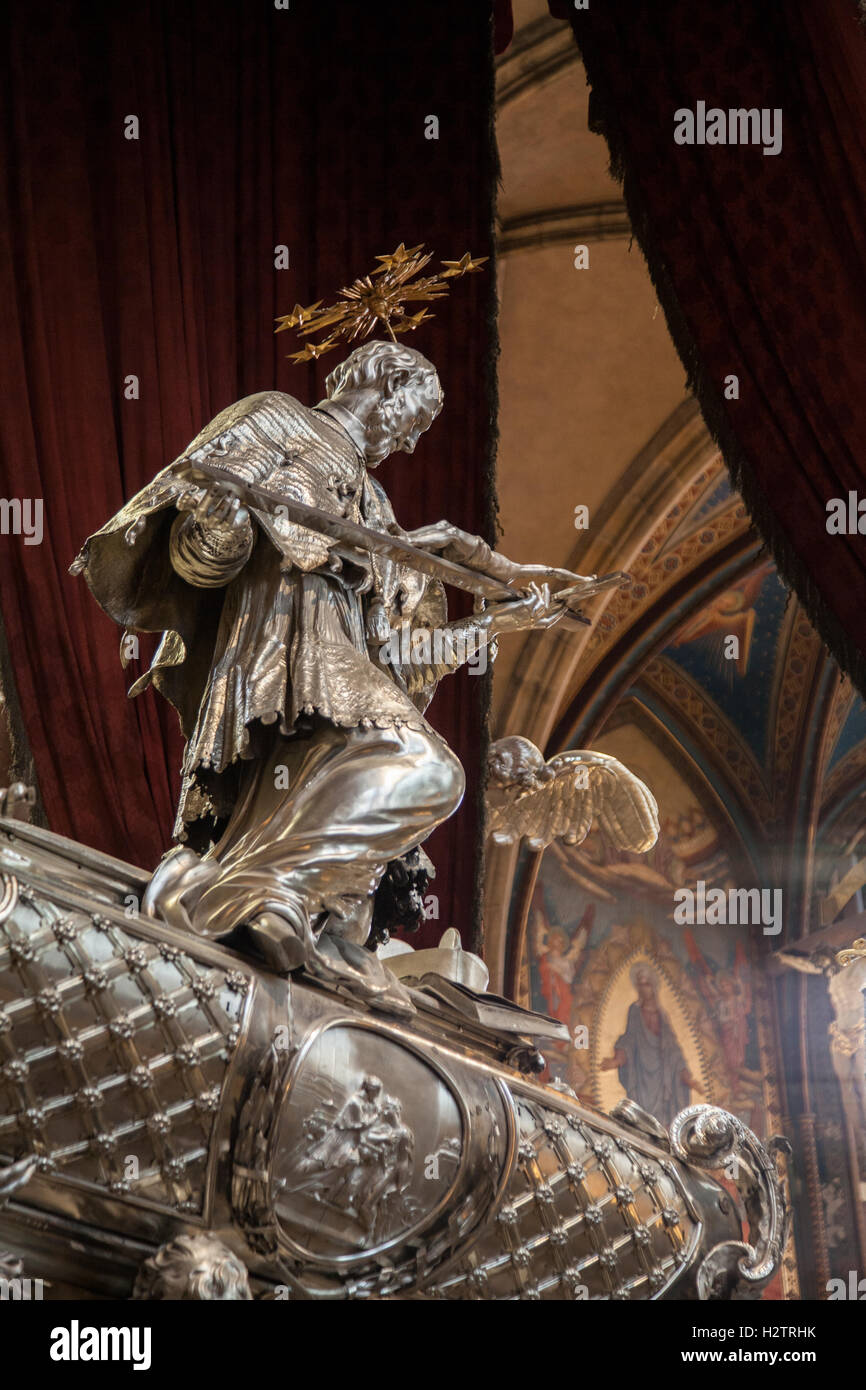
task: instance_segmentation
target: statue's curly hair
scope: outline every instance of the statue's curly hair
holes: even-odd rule
[[[442,408],[444,397],[438,375],[434,366],[422,353],[410,347],[385,340],[371,340],[358,347],[327,376],[325,383],[326,394],[330,399],[344,390],[371,387],[385,387],[388,395],[402,384],[415,383],[433,419]]]

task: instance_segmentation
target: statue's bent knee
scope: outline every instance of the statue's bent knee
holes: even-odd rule
[[[438,822],[450,816],[459,806],[462,801],[465,790],[465,775],[463,767],[459,760],[447,746],[439,740],[428,739],[430,750],[430,808]]]

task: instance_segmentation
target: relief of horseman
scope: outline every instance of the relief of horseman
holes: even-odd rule
[[[338,1170],[358,1164],[363,1136],[379,1117],[382,1082],[378,1077],[367,1075],[356,1092],[347,1099],[333,1122],[319,1139],[308,1150],[298,1166],[302,1172],[326,1169]]]
[[[368,1130],[364,1138],[364,1149],[370,1164],[371,1179],[365,1185],[358,1207],[358,1214],[369,1238],[375,1242],[386,1217],[411,1180],[414,1161],[414,1139],[411,1131],[402,1121],[402,1108],[399,1101],[390,1096],[385,1099],[379,1122]]]

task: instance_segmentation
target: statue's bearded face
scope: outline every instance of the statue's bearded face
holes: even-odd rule
[[[419,438],[429,427],[438,413],[439,405],[426,382],[411,380],[382,396],[365,421],[367,463],[376,465],[395,452],[413,453]]]

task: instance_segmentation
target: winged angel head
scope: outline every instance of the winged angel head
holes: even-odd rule
[[[489,777],[487,799],[489,831],[495,843],[512,844],[525,837],[528,848],[539,851],[556,839],[572,845],[582,842],[595,822],[616,848],[643,854],[656,843],[659,831],[658,805],[646,785],[613,756],[584,750],[559,753],[546,762],[538,747],[522,736],[508,736],[491,745],[488,764]]]

